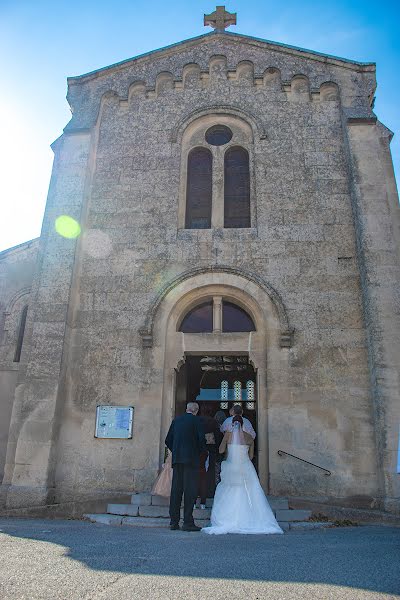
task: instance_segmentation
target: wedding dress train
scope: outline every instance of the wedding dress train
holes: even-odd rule
[[[238,533],[243,534],[279,534],[283,533],[275,518],[260,484],[255,468],[249,458],[247,445],[233,444],[228,444],[228,459],[222,462],[221,475],[221,480],[216,489],[211,516],[211,526],[202,529],[203,533],[214,534]]]

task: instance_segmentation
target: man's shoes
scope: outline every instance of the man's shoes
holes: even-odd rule
[[[171,523],[170,526],[170,530],[178,530],[180,529],[179,524],[180,523]]]
[[[184,531],[194,532],[198,532],[201,531],[201,527],[196,526],[193,522],[193,524],[183,524],[182,529]]]

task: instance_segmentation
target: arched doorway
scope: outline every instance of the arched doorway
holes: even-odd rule
[[[279,297],[274,290],[231,268],[222,266],[209,271],[197,271],[180,277],[175,284],[170,284],[154,307],[148,319],[147,329],[143,331],[143,339],[152,339],[152,365],[163,365],[160,375],[160,380],[154,388],[154,393],[161,393],[161,411],[159,461],[163,461],[165,436],[178,405],[187,401],[187,387],[183,386],[180,379],[186,370],[181,367],[206,357],[242,357],[253,370],[255,388],[257,395],[254,418],[257,429],[258,452],[257,457],[260,480],[265,490],[269,490],[269,457],[268,436],[270,424],[268,418],[269,397],[276,396],[288,367],[288,352],[282,352],[283,340],[287,338],[288,324],[285,311]],[[255,330],[245,331],[223,331],[222,309],[224,302],[241,308],[251,318]],[[212,306],[212,325],[200,332],[180,330],[186,316],[194,309],[208,304]]]

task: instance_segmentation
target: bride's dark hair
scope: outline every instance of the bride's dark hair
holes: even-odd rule
[[[239,422],[240,425],[243,426],[243,418],[239,415],[235,415],[232,420],[232,424],[236,423],[234,422]]]

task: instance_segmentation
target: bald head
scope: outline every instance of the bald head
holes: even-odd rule
[[[198,403],[194,402],[190,402],[187,404],[186,411],[186,412],[194,415],[198,415],[197,414],[199,410],[199,406]]]

